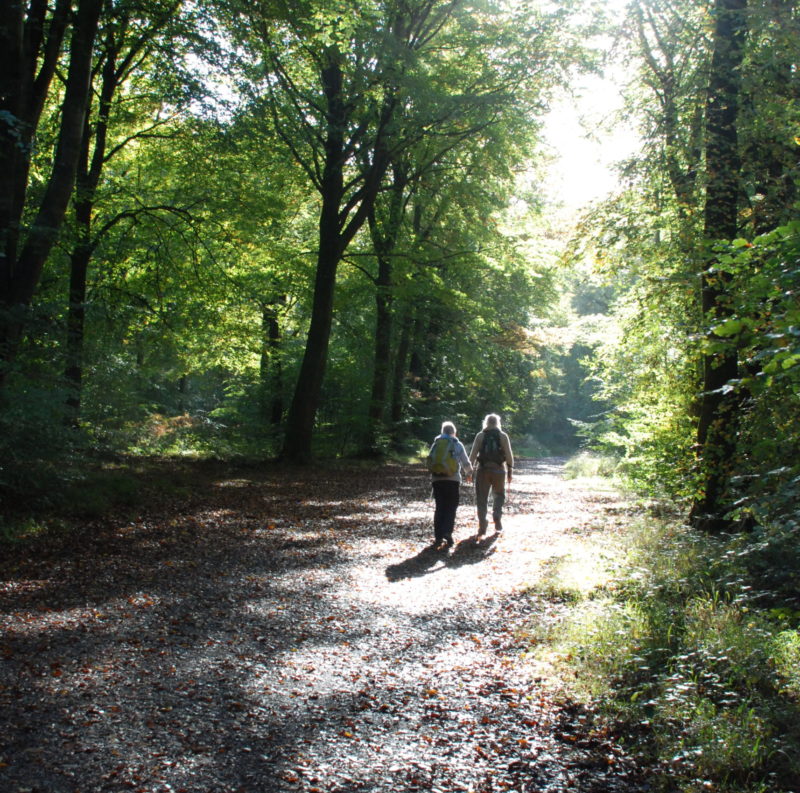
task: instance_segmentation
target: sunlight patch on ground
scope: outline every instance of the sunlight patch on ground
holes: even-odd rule
[[[34,569],[9,587],[23,587],[17,607],[4,615],[2,703],[18,722],[39,729],[43,744],[28,744],[50,764],[78,778],[98,779],[98,785],[153,790],[381,791],[442,791],[560,790],[564,763],[552,726],[555,712],[534,667],[519,661],[537,639],[524,635],[532,626],[559,626],[565,604],[555,598],[550,573],[561,570],[570,589],[585,583],[592,550],[580,550],[599,528],[588,501],[620,519],[612,497],[590,498],[558,475],[560,467],[550,462],[521,460],[504,514],[504,534],[474,543],[477,524],[473,489],[463,488],[452,553],[431,554],[433,504],[425,488],[408,488],[388,499],[362,499],[362,487],[346,502],[347,481],[318,495],[323,506],[301,507],[293,483],[283,483],[272,499],[269,483],[249,488],[233,479],[220,486],[213,501],[192,515],[174,512],[163,526],[149,516],[118,530],[87,582],[84,559],[47,571],[53,581],[39,581]],[[14,710],[15,674],[22,677],[37,707]],[[35,663],[24,653],[38,647]]]
[[[478,607],[485,598],[507,596],[526,588],[541,575],[542,565],[553,555],[559,553],[561,546],[550,536],[540,536],[529,531],[527,519],[510,518],[504,521],[506,527],[499,539],[490,534],[480,545],[474,541],[474,529],[465,527],[455,535],[456,544],[451,554],[437,554],[426,550],[426,542],[414,548],[393,543],[373,543],[375,560],[380,564],[354,567],[348,579],[341,584],[341,593],[378,606],[389,606],[407,614],[425,615],[468,604]],[[387,567],[386,560],[397,560]],[[398,573],[392,582],[392,571]],[[387,588],[387,576],[391,583]]]
[[[21,580],[8,580],[0,582],[0,594],[13,595],[28,594],[43,589],[51,584],[51,579],[23,579]]]
[[[88,623],[102,624],[105,614],[105,608],[79,607],[45,612],[20,612],[13,614],[13,632],[15,636],[34,636],[54,630],[66,631],[73,630],[80,630]]]

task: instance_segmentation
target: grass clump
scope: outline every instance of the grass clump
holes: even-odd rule
[[[657,790],[687,793],[710,789],[723,793],[786,793],[800,791],[800,633],[794,604],[780,600],[786,570],[776,570],[774,582],[753,559],[759,552],[748,546],[760,540],[741,535],[709,538],[677,523],[647,517],[628,527],[618,547],[628,549],[616,561],[616,570],[595,554],[596,564],[611,571],[606,583],[587,593],[568,611],[535,653],[548,653],[570,695],[591,703],[619,725],[662,773],[654,783]],[[548,581],[549,591],[558,591],[558,584]]]
[[[581,451],[569,459],[565,466],[565,474],[568,479],[604,477],[608,478],[614,476],[618,466],[618,460],[610,455],[605,455],[590,451]]]

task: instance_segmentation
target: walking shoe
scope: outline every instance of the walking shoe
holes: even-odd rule
[[[503,529],[501,521],[498,519],[494,521],[494,524],[495,532],[498,533],[502,532]]]

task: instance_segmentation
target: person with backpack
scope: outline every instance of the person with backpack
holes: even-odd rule
[[[432,478],[432,489],[435,502],[434,521],[434,548],[440,552],[453,546],[453,531],[460,498],[461,470],[463,468],[469,481],[472,477],[473,469],[463,444],[457,439],[455,424],[446,421],[442,424],[441,434],[436,437],[431,445],[427,460],[427,466]]]
[[[478,532],[479,539],[485,536],[488,526],[487,514],[488,510],[488,498],[491,490],[493,494],[492,512],[495,532],[502,532],[502,509],[505,502],[505,480],[511,484],[514,461],[509,438],[502,430],[500,417],[496,414],[489,414],[484,418],[483,429],[475,437],[470,454],[470,462],[475,467],[475,490],[479,525]]]

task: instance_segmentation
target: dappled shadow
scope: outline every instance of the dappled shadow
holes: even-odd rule
[[[0,789],[95,793],[125,789],[293,793],[297,791],[396,793],[435,788],[446,793],[467,790],[554,790],[566,764],[548,722],[553,706],[541,692],[529,697],[531,681],[510,675],[521,641],[515,626],[535,615],[536,603],[516,586],[505,537],[463,537],[475,513],[460,513],[456,537],[463,536],[449,554],[413,550],[430,531],[432,508],[426,474],[418,467],[388,467],[383,471],[243,471],[201,483],[193,501],[124,521],[88,526],[68,544],[26,549],[26,556],[0,564],[4,592],[0,597],[0,708],[4,745],[0,753]],[[524,480],[528,466],[522,460],[516,506],[520,513],[544,506],[545,487]],[[555,476],[539,466],[536,476]]]

